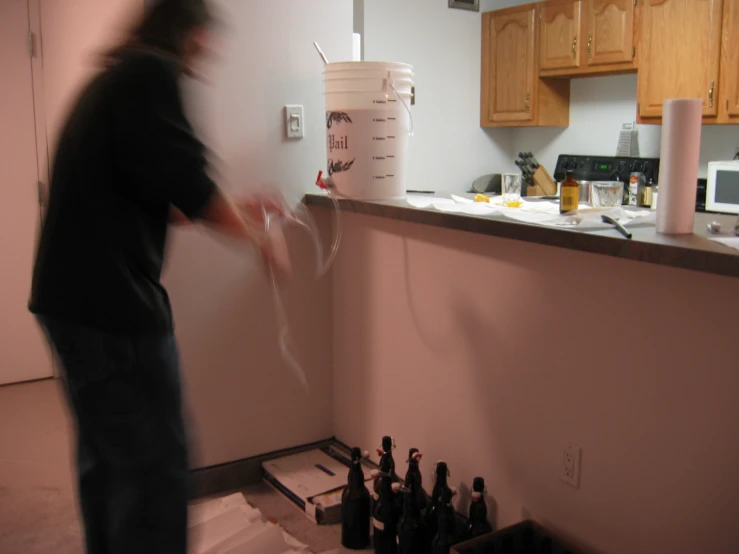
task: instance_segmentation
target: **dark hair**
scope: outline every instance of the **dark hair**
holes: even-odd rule
[[[156,48],[179,57],[184,54],[185,42],[188,33],[196,27],[207,26],[213,23],[213,16],[207,5],[206,0],[157,0],[146,11],[143,17],[135,26],[131,34],[131,38],[137,45]]]

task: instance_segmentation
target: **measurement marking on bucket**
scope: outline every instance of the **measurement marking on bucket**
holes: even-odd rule
[[[385,178],[385,176],[373,176],[373,179],[382,180],[386,179]]]
[[[397,101],[398,100],[392,99],[388,99],[387,102],[396,103]]]
[[[386,157],[390,159],[395,158],[395,156],[393,155],[387,155]]]
[[[394,117],[388,117],[387,119],[390,121],[396,121],[396,118]]]
[[[388,139],[394,139],[397,137],[393,136],[387,136]]]
[[[383,118],[374,118],[373,121],[376,122],[386,122],[387,120]]]
[[[386,137],[373,137],[373,140],[378,140],[382,141],[386,140]]]
[[[394,176],[393,174],[388,174],[390,175],[386,175],[386,177],[391,178],[395,177]]]
[[[376,104],[386,104],[387,102],[388,101],[373,100],[373,103]]]
[[[373,156],[373,159],[376,160],[384,160],[387,159],[383,156]]]

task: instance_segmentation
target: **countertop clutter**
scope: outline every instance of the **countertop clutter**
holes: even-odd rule
[[[739,277],[739,250],[712,239],[734,238],[733,234],[711,235],[706,226],[716,220],[726,232],[733,231],[737,217],[696,213],[694,235],[673,236],[658,234],[653,224],[644,224],[636,222],[628,227],[633,236],[630,240],[625,239],[616,229],[561,227],[516,221],[497,212],[473,214],[438,210],[432,207],[418,208],[410,205],[406,199],[375,201],[340,199],[339,204],[342,211],[386,218],[563,248],[732,277]],[[304,204],[334,209],[331,199],[324,193],[309,193],[304,196]],[[442,193],[434,196],[449,196]]]

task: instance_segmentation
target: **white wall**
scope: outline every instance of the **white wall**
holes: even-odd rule
[[[407,189],[460,191],[469,188],[474,179],[484,174],[499,172],[502,165],[514,167],[511,160],[512,133],[505,130],[482,130],[479,123],[481,51],[481,14],[463,10],[449,9],[447,0],[369,0],[364,3],[365,59],[412,63],[416,77],[417,102],[413,109],[415,132],[410,143]],[[483,0],[482,10],[493,1]]]
[[[311,388],[305,393],[280,356],[271,292],[251,254],[222,246],[198,230],[180,230],[174,236],[164,282],[170,292],[197,434],[194,465],[202,467],[234,460],[333,436],[330,280],[314,281],[315,258],[310,241],[300,231],[291,242],[298,277],[283,290],[289,320]],[[297,199],[312,188],[318,170],[325,167],[325,118],[321,62],[311,43],[316,40],[331,59],[351,58],[352,4],[345,0],[273,0],[269,3],[219,0],[227,26],[219,41],[220,58],[204,69],[213,86],[188,84],[189,104],[197,127],[201,128],[219,163],[217,169],[224,187],[232,193],[245,192],[250,186],[274,183]],[[304,104],[306,139],[295,141],[284,140],[284,104]]]
[[[622,123],[635,121],[637,112],[636,99],[637,75],[624,75],[607,77],[572,79],[571,84],[571,99],[570,126],[565,129],[543,128],[523,128],[512,131],[514,152],[532,151],[544,165],[553,172],[559,154],[578,154],[615,155],[619,132]],[[733,125],[725,126],[704,125],[702,131],[699,177],[705,177],[707,163],[712,160],[730,160],[739,148],[739,127]],[[639,125],[640,155],[644,157],[660,157],[661,127],[657,125]]]

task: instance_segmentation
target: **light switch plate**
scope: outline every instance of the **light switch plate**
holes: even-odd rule
[[[285,105],[285,114],[286,136],[288,138],[304,138],[304,111],[302,105]]]

